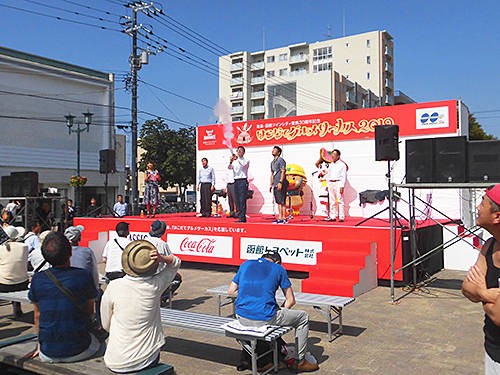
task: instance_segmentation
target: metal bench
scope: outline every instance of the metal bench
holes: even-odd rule
[[[8,301],[13,302],[27,303],[31,303],[31,302],[28,298],[28,290],[22,290],[24,291],[8,292],[0,293],[0,300]]]
[[[171,309],[160,308],[162,325],[166,326],[213,333],[214,334],[224,335],[228,337],[235,338],[240,344],[250,355],[252,359],[252,374],[257,375],[257,359],[272,351],[273,355],[273,367],[263,372],[262,375],[273,371],[278,372],[278,348],[277,339],[293,329],[290,327],[278,327],[273,331],[262,337],[258,337],[245,334],[238,334],[227,331],[220,326],[236,319],[231,318],[187,311]],[[256,348],[258,339],[271,343],[271,347],[270,351],[257,355]]]
[[[328,333],[329,341],[333,341],[337,337],[343,333],[343,308],[347,305],[355,301],[355,298],[351,297],[333,296],[298,292],[294,292],[295,299],[297,305],[302,305],[311,306],[326,318],[328,327]],[[217,309],[218,315],[221,315],[221,308],[227,305],[232,305],[234,316],[234,302],[235,298],[228,295],[229,285],[222,285],[214,288],[207,289],[207,292],[217,296]],[[276,300],[280,303],[286,299],[280,289],[276,293]],[[332,332],[332,324],[338,317],[338,329]]]

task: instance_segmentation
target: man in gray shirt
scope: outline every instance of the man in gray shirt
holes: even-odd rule
[[[274,158],[271,165],[270,192],[273,192],[275,201],[278,206],[278,218],[274,222],[278,224],[283,224],[287,223],[286,218],[287,214],[286,207],[286,195],[288,186],[288,182],[286,178],[286,161],[281,157],[282,149],[278,146],[274,146],[272,150],[272,154]]]

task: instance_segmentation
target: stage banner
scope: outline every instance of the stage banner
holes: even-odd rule
[[[197,134],[199,150],[221,149],[229,147],[234,148],[240,145],[247,146],[261,146],[279,144],[323,142],[374,138],[375,125],[399,125],[399,137],[405,137],[412,136],[421,137],[437,134],[452,134],[457,132],[457,104],[455,100],[444,101],[380,107],[288,117],[248,121],[229,124],[219,124],[199,126]]]
[[[207,257],[228,258],[232,258],[233,254],[232,253],[233,242],[232,237],[228,236],[195,235],[189,234],[182,234],[168,233],[168,244],[173,254],[177,254],[194,256]]]
[[[322,242],[318,241],[283,240],[277,239],[255,238],[243,237],[242,236],[240,244],[240,259],[256,259],[260,257],[267,251],[276,251],[280,254],[283,263],[313,265],[317,264],[316,254],[322,252]]]

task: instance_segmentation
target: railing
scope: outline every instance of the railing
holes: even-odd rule
[[[257,92],[252,92],[251,95],[251,99],[255,99],[264,98],[265,96],[265,92],[263,91],[259,91]]]
[[[264,83],[264,77],[262,76],[260,77],[255,77],[251,79],[251,84],[257,84]]]

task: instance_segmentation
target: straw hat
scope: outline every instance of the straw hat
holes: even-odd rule
[[[125,273],[131,276],[137,277],[142,276],[150,276],[154,274],[158,267],[158,262],[150,258],[150,252],[156,249],[154,245],[148,241],[144,240],[137,240],[129,243],[122,252],[122,266]]]
[[[51,230],[45,230],[47,231],[42,231],[44,232],[40,233],[39,237],[41,242],[43,242],[43,241],[48,234],[52,232]]]

